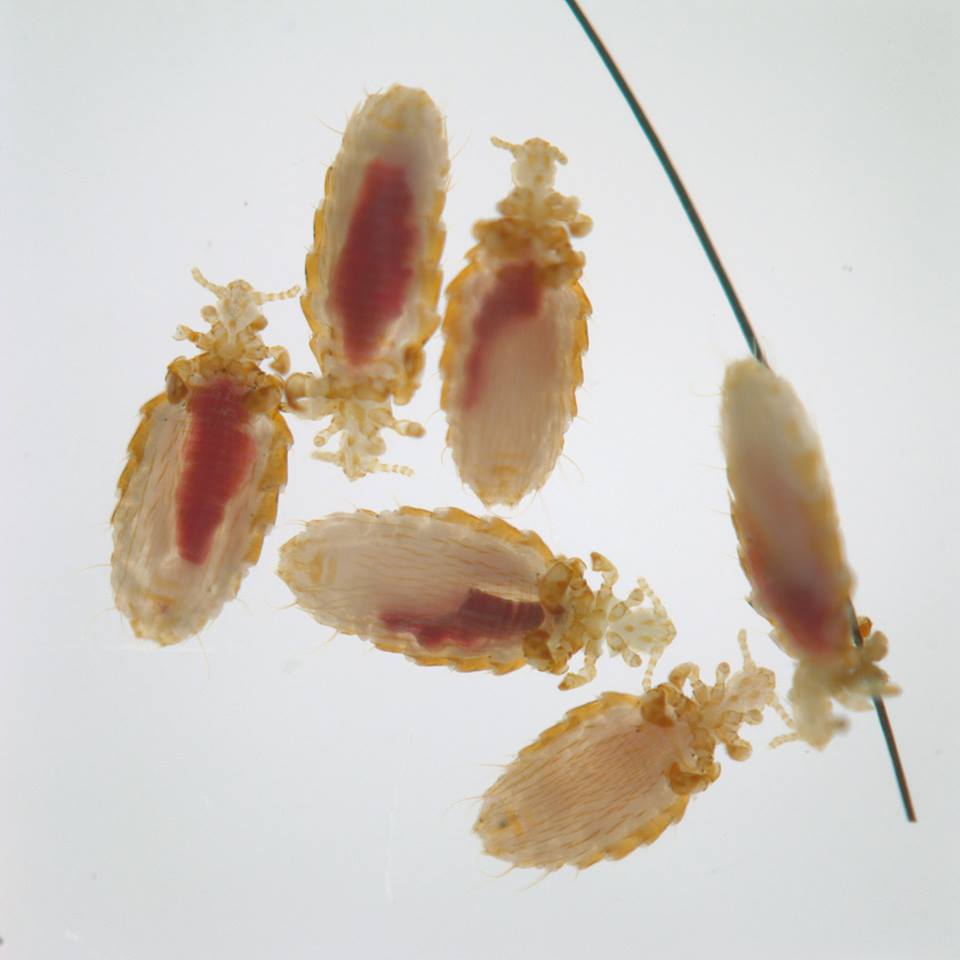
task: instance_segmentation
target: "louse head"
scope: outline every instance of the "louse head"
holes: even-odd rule
[[[887,654],[888,642],[884,633],[874,631],[868,618],[860,618],[858,626],[863,643],[859,646],[851,645],[824,662],[809,660],[801,661],[797,666],[789,696],[796,736],[779,738],[775,743],[797,738],[820,750],[827,745],[835,734],[847,728],[847,719],[833,715],[833,700],[852,710],[869,710],[873,698],[898,695],[901,690],[889,681],[888,675],[877,663]]]
[[[575,237],[585,236],[592,228],[592,219],[579,211],[579,201],[574,197],[567,197],[554,190],[557,164],[566,164],[567,158],[560,150],[548,142],[539,138],[531,138],[521,144],[514,144],[493,136],[492,142],[495,146],[510,151],[514,158],[511,172],[515,187],[507,197],[496,206],[502,217],[525,224],[521,231],[522,237],[529,233],[543,233],[543,239],[551,250],[562,250],[568,247],[566,232]],[[577,277],[583,265],[583,258],[576,254]],[[477,233],[475,228],[475,234],[482,242],[483,232]],[[496,229],[501,232],[505,227],[501,222]]]
[[[515,144],[493,136],[491,140],[494,146],[509,151],[514,157],[511,173],[517,187],[530,189],[534,191],[546,191],[554,187],[557,164],[565,165],[568,159],[558,148],[541,138],[531,138],[520,144]]]
[[[188,339],[204,351],[216,355],[226,362],[235,361],[259,363],[268,357],[272,358],[272,367],[282,373],[289,371],[289,359],[286,351],[279,347],[265,347],[260,335],[267,325],[267,321],[260,308],[264,303],[296,297],[300,288],[295,286],[285,291],[273,293],[263,293],[256,290],[246,281],[237,279],[224,286],[213,283],[206,279],[198,269],[194,268],[191,273],[195,281],[217,297],[219,303],[201,308],[201,316],[210,326],[209,333],[199,333],[185,326],[178,327],[177,339]]]
[[[739,729],[744,723],[753,725],[761,722],[764,708],[778,703],[775,691],[776,677],[772,670],[757,666],[748,650],[745,631],[740,631],[738,638],[743,658],[742,669],[733,674],[728,663],[720,663],[716,669],[715,683],[711,686],[701,681],[696,664],[682,664],[670,673],[669,683],[680,690],[689,682],[697,712],[695,717],[691,715],[691,722],[700,736],[709,736],[712,742],[724,744],[731,759],[743,760],[750,756],[751,745],[739,737]]]

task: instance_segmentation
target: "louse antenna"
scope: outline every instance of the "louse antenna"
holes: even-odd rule
[[[269,302],[291,299],[297,297],[301,293],[301,289],[298,285],[294,285],[283,291],[267,293],[257,293],[257,298],[261,304]]]
[[[629,85],[604,44],[576,0],[564,0],[600,57],[645,135],[658,160],[663,168],[693,228],[730,305],[751,353],[760,362],[766,365],[766,360],[756,335],[704,224],[671,159]]]
[[[596,31],[576,0],[564,0],[604,64],[643,132],[668,178],[722,288],[752,355],[760,363],[769,366],[754,330],[699,214],[668,153],[625,78]],[[873,696],[872,700],[890,757],[906,816],[909,822],[916,822],[916,816],[906,778],[884,701],[881,696]],[[857,647],[863,644],[852,603],[850,609],[852,641]]]
[[[264,293],[250,289],[250,296],[259,304],[294,298],[300,293],[300,286],[294,285],[286,290],[277,292]],[[197,267],[191,269],[191,275],[196,282],[220,299],[227,297],[228,286],[219,285],[208,280]]]
[[[191,269],[191,276],[197,283],[219,298],[225,297],[226,288],[220,285],[215,284],[208,280],[196,266]]]

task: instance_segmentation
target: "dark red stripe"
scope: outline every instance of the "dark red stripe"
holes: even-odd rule
[[[414,613],[392,612],[381,614],[381,622],[391,631],[411,633],[424,649],[436,649],[448,643],[467,649],[479,647],[487,640],[513,638],[523,635],[539,626],[544,620],[544,611],[539,602],[513,601],[472,588],[458,609],[451,614],[428,619]]]
[[[486,358],[493,343],[502,331],[533,317],[539,312],[542,296],[542,289],[537,276],[535,263],[528,261],[503,266],[498,272],[494,285],[485,298],[479,312],[473,322],[473,341],[469,356],[466,361],[464,403],[465,408],[469,409],[478,401],[484,385]]]
[[[221,378],[191,391],[187,403],[189,423],[184,452],[184,464],[176,494],[177,517],[177,548],[181,559],[199,565],[205,562],[215,534],[223,520],[226,505],[242,486],[255,458],[255,444],[246,427],[250,416],[243,402],[247,389],[230,378]]]
[[[385,332],[402,311],[413,275],[418,232],[413,222],[413,198],[403,167],[375,160],[366,169],[345,243],[335,268],[331,286],[331,302],[342,323],[342,335],[347,360],[354,365],[360,365],[375,355]]]

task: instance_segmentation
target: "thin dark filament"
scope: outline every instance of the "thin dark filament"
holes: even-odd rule
[[[623,75],[604,44],[583,12],[576,0],[564,0],[593,45],[644,133],[666,174],[693,228],[729,303],[752,355],[760,362],[766,364],[766,360],[755,333],[730,279],[701,218],[665,148]]]
[[[889,754],[906,816],[909,822],[916,822],[916,815],[905,773],[884,700],[881,696],[872,696],[872,700]],[[852,635],[854,644],[860,648],[863,644],[863,639],[859,627],[856,614],[851,601],[848,608]]]
[[[576,0],[564,0],[603,62],[642,130],[669,180],[691,224],[721,286],[751,353],[758,362],[768,365],[757,337],[704,224],[667,152],[629,85],[601,39]],[[916,817],[905,775],[883,697],[876,696],[872,699],[891,760],[907,819],[916,823]],[[855,645],[862,646],[862,640],[851,603],[851,635]]]

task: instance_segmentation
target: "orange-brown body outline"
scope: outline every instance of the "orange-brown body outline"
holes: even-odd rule
[[[460,526],[508,544],[532,549],[543,564],[543,571],[537,575],[536,587],[540,604],[551,617],[550,629],[539,627],[527,632],[519,642],[521,654],[511,659],[497,659],[498,649],[483,654],[433,653],[388,637],[378,636],[353,623],[326,619],[322,607],[314,608],[302,599],[291,581],[299,579],[293,571],[304,569],[300,561],[288,560],[288,550],[315,525],[339,515],[310,522],[303,534],[294,537],[281,547],[279,573],[297,597],[297,604],[322,624],[334,627],[338,633],[358,637],[389,653],[400,653],[419,666],[446,666],[460,672],[488,671],[501,675],[525,666],[554,675],[565,674],[560,687],[567,690],[592,680],[595,674],[595,665],[605,643],[611,655],[622,657],[631,667],[641,664],[640,651],[650,655],[648,674],[676,631],[659,600],[642,579],[625,600],[620,600],[611,592],[617,578],[616,570],[601,554],[591,554],[592,569],[602,575],[603,582],[595,592],[585,579],[586,566],[582,560],[553,554],[541,538],[533,531],[521,531],[497,516],[478,517],[457,508],[438,508],[433,510],[404,506],[392,511],[357,510],[341,516],[368,518],[375,521],[390,517],[408,517]],[[580,672],[573,672],[569,660],[583,650],[585,660]],[[307,582],[312,575],[307,562]]]
[[[730,666],[724,662],[717,666],[715,686],[709,686],[701,680],[699,668],[693,663],[682,663],[670,671],[667,681],[651,688],[649,674],[644,681],[644,692],[639,696],[618,692],[604,692],[591,701],[567,711],[561,720],[549,727],[519,751],[505,770],[510,771],[579,728],[604,724],[606,715],[616,708],[624,707],[639,712],[639,723],[670,728],[681,722],[689,727],[692,762],[683,767],[676,761],[662,773],[675,799],[665,808],[631,833],[612,842],[602,842],[586,857],[562,863],[582,870],[604,859],[620,860],[641,845],[653,844],[669,825],[681,822],[692,794],[704,791],[720,777],[721,767],[715,759],[716,747],[723,745],[730,759],[740,762],[750,757],[753,747],[738,735],[741,725],[761,723],[763,706],[770,706],[783,720],[787,717],[776,695],[776,677],[769,669],[757,666],[749,653],[745,630],[737,636],[743,658],[743,668],[731,677]],[[482,796],[486,801],[506,775],[507,771]],[[473,829],[480,839],[483,809]],[[691,683],[691,697],[684,693],[684,685]],[[545,866],[534,862],[517,866]]]
[[[271,388],[276,394],[276,402],[252,412],[268,418],[273,427],[269,450],[258,488],[261,495],[257,509],[250,519],[250,539],[240,565],[230,583],[230,599],[235,598],[248,571],[259,559],[266,536],[275,523],[280,493],[286,484],[288,476],[287,454],[294,440],[281,411],[283,392],[283,381],[260,370],[257,364],[247,361],[225,361],[207,352],[191,358],[178,357],[168,365],[168,383],[172,375],[180,382],[182,393],[175,401],[167,392],[160,393],[141,406],[139,422],[127,446],[127,458],[117,484],[118,499],[110,518],[111,525],[115,522],[119,513],[126,505],[126,498],[132,479],[143,464],[154,416],[164,404],[177,405],[185,403],[192,387],[188,381],[197,378],[205,380],[221,375],[246,384],[250,389],[248,401],[255,396],[264,397]],[[130,617],[131,626],[138,637],[144,637],[139,620]],[[161,645],[170,645],[179,641],[156,640]]]
[[[571,347],[563,368],[569,377],[562,400],[566,417],[563,427],[554,437],[544,469],[517,498],[511,501],[487,500],[479,490],[474,490],[484,503],[505,502],[510,507],[529,493],[542,487],[549,477],[563,448],[566,430],[578,411],[576,393],[584,380],[582,359],[589,347],[588,319],[592,316],[592,305],[579,281],[585,262],[585,256],[572,248],[570,237],[583,237],[592,227],[591,219],[578,212],[579,200],[560,195],[551,187],[555,163],[566,164],[566,157],[552,145],[535,138],[516,146],[493,137],[494,146],[510,150],[515,159],[512,174],[515,188],[497,205],[499,218],[478,221],[473,228],[477,242],[465,255],[466,264],[447,286],[447,304],[442,326],[444,344],[439,365],[442,383],[440,401],[448,422],[446,442],[461,473],[452,402],[452,381],[458,370],[458,358],[464,350],[466,307],[462,290],[484,270],[483,256],[488,253],[494,261],[508,262],[531,256],[536,264],[537,280],[542,289],[569,289],[579,306],[571,332]],[[520,185],[520,169],[533,161],[520,159],[531,146],[537,155],[537,161],[549,156],[549,184],[536,180],[536,190]],[[538,246],[556,255],[548,262],[536,254]],[[544,197],[558,202],[543,204]]]
[[[422,243],[422,251],[417,263],[417,277],[415,281],[419,290],[419,327],[415,337],[406,344],[402,358],[403,369],[380,386],[367,379],[362,381],[347,377],[340,383],[334,376],[329,385],[331,398],[386,401],[391,398],[399,405],[407,404],[418,388],[425,361],[424,347],[440,325],[440,317],[437,309],[442,282],[441,258],[447,232],[441,218],[446,202],[446,178],[442,187],[436,191],[427,221],[428,229]],[[305,260],[306,289],[300,298],[301,307],[312,333],[310,346],[324,377],[331,378],[328,368],[330,359],[337,359],[333,349],[323,342],[326,337],[329,343],[339,343],[338,331],[317,317],[311,302],[320,289],[320,258],[326,235],[324,212],[328,200],[334,193],[341,166],[350,152],[352,139],[349,121],[343,140],[333,164],[328,168],[324,180],[324,198],[315,211],[313,223],[313,244]],[[354,112],[352,119],[367,105],[365,100]],[[386,96],[398,86],[393,85],[382,96]]]
[[[547,567],[563,559],[555,556],[539,535],[532,531],[522,531],[497,516],[478,517],[457,508],[439,508],[432,510],[409,506],[402,506],[393,512],[404,516],[421,517],[459,525],[478,533],[487,534],[508,543],[533,549],[544,561]],[[377,648],[386,652],[403,654],[410,661],[420,666],[444,666],[463,673],[488,671],[498,675],[510,673],[531,664],[527,656],[508,661],[497,661],[487,654],[458,657],[438,655],[384,639],[353,633],[346,627],[338,632],[368,640]],[[551,658],[549,667],[539,668],[554,674],[564,673],[570,657],[583,648],[583,642],[582,644]],[[355,513],[376,518],[381,513],[367,509],[358,509]],[[539,633],[533,630],[527,636]]]
[[[553,742],[571,731],[603,716],[611,706],[623,706],[634,707],[642,714],[645,706],[658,710],[667,696],[667,689],[674,690],[669,684],[661,684],[640,696],[611,691],[605,692],[593,700],[567,711],[561,720],[546,729],[533,741],[520,750],[511,765],[522,758],[536,754]],[[678,794],[675,801],[665,810],[642,827],[614,843],[603,845],[592,856],[569,865],[584,869],[605,859],[616,860],[624,858],[641,845],[649,845],[656,841],[669,826],[680,822],[684,815],[692,792],[684,794]],[[685,703],[694,704],[681,694]],[[644,715],[644,722],[656,722],[647,720]]]
[[[467,264],[447,286],[447,307],[442,326],[442,332],[445,340],[440,360],[442,383],[440,404],[445,413],[449,413],[450,394],[451,388],[450,379],[455,370],[457,357],[462,350],[465,337],[463,320],[466,308],[462,298],[462,288],[481,271],[482,266],[477,259],[477,253],[483,244],[477,244],[466,253]],[[572,347],[567,358],[571,374],[569,390],[565,398],[565,409],[569,420],[575,419],[578,411],[576,394],[584,379],[582,358],[589,348],[588,320],[592,315],[592,305],[579,281],[575,280],[567,284],[581,305],[575,323]],[[454,428],[448,423],[446,443],[453,450],[451,435]],[[560,434],[556,449],[555,461],[563,447],[564,434]]]
[[[788,697],[794,717],[783,717],[794,732],[773,739],[774,747],[798,739],[817,749],[824,749],[835,733],[845,730],[847,719],[833,715],[832,700],[851,710],[867,711],[872,705],[871,697],[897,695],[901,690],[889,681],[889,675],[876,664],[887,654],[888,642],[883,632],[873,631],[870,619],[859,616],[856,626],[861,644],[854,644],[851,599],[857,580],[846,558],[838,508],[822,444],[810,416],[791,383],[751,357],[728,364],[724,379],[722,411],[731,378],[757,377],[767,393],[771,410],[790,415],[780,426],[795,448],[791,474],[804,487],[807,524],[819,549],[820,559],[834,572],[837,605],[846,608],[844,642],[821,656],[810,652],[792,638],[766,604],[747,558],[747,526],[757,526],[743,519],[750,511],[750,505],[734,495],[739,466],[731,463],[723,425],[721,429],[729,488],[730,514],[737,541],[738,562],[751,590],[746,600],[754,610],[772,626],[768,636],[795,662],[794,677]]]

